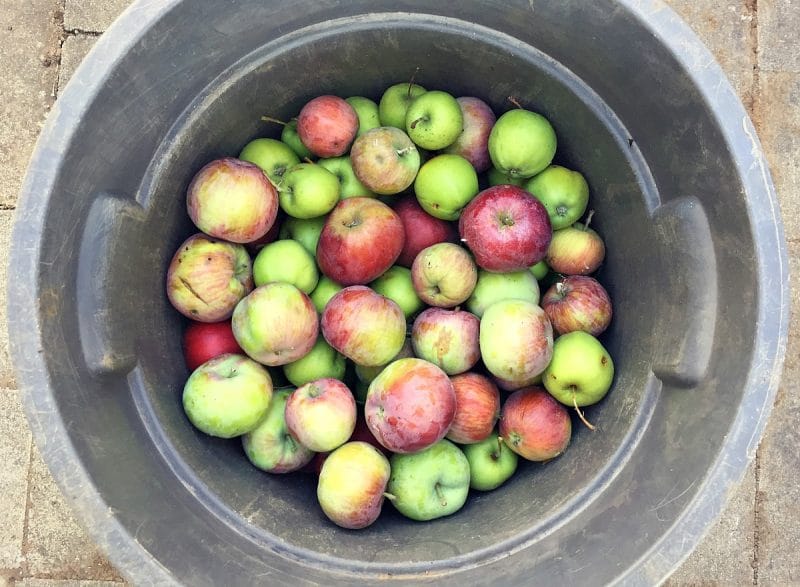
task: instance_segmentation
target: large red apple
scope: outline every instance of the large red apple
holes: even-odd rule
[[[373,198],[363,197],[355,197],[340,201],[329,215],[321,232],[317,247],[317,262],[322,272],[333,281],[343,285],[364,285],[376,279],[392,266],[400,254],[405,242],[405,235],[402,222],[397,214],[387,205]]]
[[[505,401],[502,408],[500,420],[500,435],[509,448],[525,459],[533,461],[547,461],[565,452],[571,438],[571,420],[566,408],[556,400],[545,390],[539,387],[528,387],[512,393]]]
[[[456,397],[456,413],[446,438],[461,444],[472,444],[486,439],[493,431],[500,414],[500,395],[498,389],[491,380],[480,374],[469,372],[451,377]]]
[[[400,218],[404,228],[405,236],[405,244],[396,263],[410,269],[414,260],[419,252],[432,245],[442,242],[457,242],[458,235],[453,224],[444,220],[433,217],[423,210],[414,195],[404,197],[394,206],[394,210]]]
[[[300,140],[309,151],[319,157],[327,158],[340,156],[347,152],[357,133],[359,124],[356,112],[344,99],[330,95],[325,95],[314,98],[302,108],[298,117],[297,132]]]
[[[604,332],[609,325],[612,317],[612,307],[610,298],[604,287],[594,278],[586,276],[568,276],[552,285],[542,298],[542,306],[556,332],[562,334],[578,330],[584,331],[596,336]]]
[[[186,364],[189,371],[193,371],[202,364],[211,359],[226,353],[239,354],[245,354],[234,337],[230,320],[214,323],[206,323],[191,321],[185,330],[183,337],[183,348]]]
[[[518,186],[508,185],[497,185],[480,192],[464,209],[459,220],[459,231],[462,240],[474,254],[477,265],[491,272],[508,272],[525,270],[544,258],[552,237],[552,229],[546,208],[530,194]]]

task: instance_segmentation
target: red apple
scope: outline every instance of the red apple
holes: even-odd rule
[[[405,244],[396,263],[410,269],[414,260],[419,252],[432,245],[443,242],[457,242],[458,235],[452,223],[433,217],[423,210],[414,196],[410,195],[402,198],[393,208],[400,218],[404,228],[405,237]]]
[[[445,149],[444,153],[451,153],[460,155],[469,161],[478,173],[482,173],[488,170],[492,164],[488,149],[488,139],[491,131],[496,121],[496,116],[489,106],[479,98],[471,97],[459,97],[457,101],[461,109],[463,117],[463,130],[454,143]]]
[[[469,372],[451,377],[456,397],[456,410],[454,419],[447,436],[451,441],[462,444],[472,444],[486,439],[493,431],[500,414],[500,396],[497,387],[486,377],[476,373]]]
[[[542,306],[556,332],[560,334],[581,330],[597,336],[606,330],[610,323],[612,316],[612,307],[610,298],[606,290],[596,279],[586,276],[568,276],[552,285],[545,294],[542,300]]]
[[[310,152],[319,157],[327,158],[340,156],[347,152],[357,133],[359,124],[356,112],[344,99],[330,95],[323,95],[309,101],[302,109],[298,117],[297,132],[300,140]]]
[[[605,256],[605,247],[602,238],[592,229],[576,221],[572,226],[555,231],[547,252],[545,260],[554,272],[569,275],[587,275],[592,273],[600,266]]]
[[[478,272],[472,257],[464,248],[452,243],[437,243],[426,248],[417,255],[411,268],[412,281],[414,289],[421,300],[432,306],[447,308],[455,307],[467,300],[472,293],[477,282]]]
[[[226,353],[245,354],[234,338],[230,319],[222,322],[212,323],[206,323],[191,321],[185,330],[183,337],[183,348],[186,364],[189,371],[193,371],[202,364],[211,359]]]
[[[541,387],[529,387],[512,393],[504,402],[500,418],[500,434],[506,445],[523,458],[533,461],[547,461],[565,452],[571,438],[571,420],[567,409]]]
[[[417,357],[428,361],[438,366],[450,376],[465,372],[472,368],[480,358],[479,337],[479,319],[471,313],[460,310],[448,310],[434,307],[423,311],[414,321],[411,337],[414,353]]]
[[[459,230],[461,238],[473,253],[477,264],[488,271],[505,272],[526,270],[545,257],[552,235],[551,225],[546,208],[530,194],[518,186],[508,185],[498,185],[487,189],[477,195],[464,209],[459,221]]]
[[[356,405],[352,393],[346,385],[337,379],[323,378],[298,387],[289,397],[285,409],[285,418],[288,431],[304,446],[315,452],[331,451],[348,441],[353,432],[356,421]]]
[[[343,285],[364,285],[376,279],[392,266],[398,257],[404,245],[405,236],[402,222],[396,213],[387,205],[373,198],[355,197],[340,201],[329,215],[323,227],[317,246],[317,262],[322,272],[333,281]]]
[[[390,363],[370,385],[365,404],[365,415],[368,427],[378,441],[388,450],[398,453],[413,453],[424,449],[436,443],[446,435],[455,416],[456,398],[452,383],[441,369],[423,359],[407,358]]]

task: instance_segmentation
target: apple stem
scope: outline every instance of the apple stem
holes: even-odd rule
[[[503,438],[502,436],[498,436],[497,440],[498,444],[498,452],[502,452],[503,444]]]
[[[387,492],[384,492],[383,495],[385,498],[393,502],[394,501],[397,499],[395,495]]]
[[[440,500],[442,507],[446,507],[447,505],[447,501],[441,490],[441,486],[437,483],[436,485],[435,483],[435,489],[436,493]]]
[[[411,152],[415,149],[412,145],[407,147],[403,148],[396,151],[396,152],[398,156],[402,156]]]
[[[559,295],[563,296],[564,294],[564,286],[562,281],[558,281],[557,283],[556,281],[556,291]]]
[[[596,430],[596,427],[587,420],[577,404],[576,393],[573,391],[572,395],[574,407],[582,422],[592,431]]]
[[[512,103],[515,107],[519,109],[523,109],[521,105],[517,99],[513,96],[508,96],[508,101]]]
[[[417,124],[422,121],[426,120],[427,117],[420,117],[412,122],[410,125],[410,129],[415,129]]]
[[[272,117],[267,116],[263,116],[262,115],[261,120],[265,122],[270,122],[282,125],[282,126],[286,126],[288,123]]]
[[[595,212],[592,208],[589,212],[584,223],[584,227],[583,230],[588,230],[589,227],[593,216]]]
[[[412,87],[413,87],[416,74],[419,72],[420,67],[418,65],[415,69],[415,70],[410,79],[408,87],[407,95],[407,99],[409,99],[410,100],[412,92]]]
[[[314,161],[308,157],[304,157],[304,161],[310,164],[314,164]]]

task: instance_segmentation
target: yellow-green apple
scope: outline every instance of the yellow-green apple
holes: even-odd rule
[[[285,417],[285,405],[294,388],[275,389],[268,411],[256,428],[242,436],[243,449],[249,461],[257,468],[272,473],[287,473],[296,471],[307,465],[313,458],[315,453],[302,445],[292,436],[287,427]]]
[[[310,163],[299,163],[286,171],[279,187],[279,196],[280,206],[289,216],[302,219],[314,218],[326,214],[332,210],[340,198],[340,186],[338,178],[328,170],[318,164]]]
[[[299,137],[297,129],[298,123],[297,119],[293,119],[283,125],[283,129],[281,135],[281,141],[288,145],[297,155],[299,159],[304,160],[314,156],[311,152],[302,142]]]
[[[271,400],[273,389],[269,374],[263,366],[242,355],[234,354],[225,354],[210,360],[198,367],[189,377],[184,386],[182,400],[184,411],[191,422],[196,428],[209,435],[222,438],[232,438],[246,433],[255,428],[266,413]]]
[[[319,275],[314,258],[300,243],[294,240],[286,240],[278,240],[263,247],[256,257],[253,263],[253,273],[256,287],[272,282],[283,282],[292,284],[309,295],[317,286]]]
[[[610,323],[612,316],[612,307],[610,298],[606,290],[596,279],[586,276],[567,276],[557,282],[547,290],[542,299],[542,306],[549,318],[556,334],[565,334],[572,331],[581,330],[597,336],[606,330]]]
[[[233,313],[232,325],[235,338],[244,351],[253,359],[267,366],[281,366],[295,361],[307,354],[315,344],[319,329],[319,321],[317,313],[309,297],[290,283],[272,282],[256,288],[237,305]]]
[[[417,97],[427,92],[424,87],[411,83],[400,83],[389,87],[383,94],[379,103],[379,115],[381,126],[395,127],[399,129],[405,129],[406,114],[410,103]]]
[[[431,446],[413,454],[393,454],[390,461],[391,475],[386,489],[391,498],[392,505],[403,515],[416,521],[426,521],[453,514],[463,506],[468,495],[470,482],[470,473],[469,464],[463,452],[455,445],[447,440],[441,440]]]
[[[430,159],[421,166],[414,182],[414,190],[421,207],[430,215],[447,221],[458,220],[462,210],[479,191],[478,177],[474,169],[467,159],[455,154],[441,154]]]
[[[444,220],[432,216],[423,210],[416,198],[410,195],[402,197],[393,208],[400,218],[404,228],[405,236],[405,244],[397,261],[398,265],[410,268],[418,253],[431,245],[443,242],[457,242],[458,234],[453,224]]]
[[[503,403],[500,419],[499,433],[506,445],[523,458],[532,461],[546,461],[556,457],[563,453],[569,445],[572,429],[571,420],[568,411],[546,391],[540,387],[529,387],[513,392]]]
[[[391,267],[369,285],[371,288],[378,293],[396,302],[403,312],[406,318],[409,319],[415,315],[424,305],[418,296],[413,285],[410,269],[396,265]]]
[[[367,387],[387,365],[372,366],[370,367],[356,364],[355,371],[357,378],[367,385],[357,394],[357,398],[363,403],[366,397]],[[404,342],[400,350],[387,364],[403,358],[410,358],[414,357],[413,348],[410,337],[407,337]]]
[[[344,199],[361,196],[372,197],[376,195],[360,182],[353,169],[351,160],[349,156],[339,157],[319,160],[317,164],[326,169],[337,177],[340,185],[340,199]]]
[[[245,248],[240,245],[223,241],[198,233],[184,241],[171,260],[167,273],[167,293],[169,301],[179,312],[190,319],[202,322],[216,322],[229,319],[238,302],[253,289],[253,281],[251,260]]]
[[[320,235],[326,221],[326,217],[322,216],[306,219],[298,219],[287,215],[281,226],[279,234],[279,239],[291,239],[300,243],[312,256],[316,256],[316,250]]]
[[[356,137],[362,135],[369,130],[381,126],[378,105],[371,99],[361,96],[346,97],[346,102],[351,105],[356,113],[359,123]]]
[[[452,383],[444,371],[431,363],[418,358],[408,358],[395,361],[385,367],[370,385],[365,403],[365,415],[368,427],[380,444],[392,452],[401,453],[417,452],[436,443],[446,435],[455,415],[456,401]]]
[[[346,359],[328,344],[323,337],[319,336],[315,344],[309,352],[298,360],[283,366],[283,371],[289,382],[296,386],[300,386],[313,381],[325,378],[344,379],[346,370]]]
[[[544,387],[560,402],[569,406],[587,406],[599,402],[610,390],[614,375],[614,364],[608,352],[599,340],[590,334],[582,331],[574,331],[558,337],[554,344],[552,360],[543,374]]]
[[[482,173],[488,170],[491,165],[488,149],[488,141],[489,135],[496,121],[496,116],[489,106],[481,99],[474,97],[458,97],[457,101],[462,111],[463,123],[463,130],[454,142],[446,148],[444,152],[460,155],[470,162],[477,173]]]
[[[311,100],[303,106],[298,117],[297,130],[301,142],[316,156],[325,158],[337,157],[346,153],[357,133],[359,121],[356,113],[352,106],[340,97],[329,95],[322,95]]]
[[[501,401],[498,388],[488,377],[474,372],[468,372],[451,377],[456,397],[456,410],[454,418],[446,438],[460,444],[471,444],[482,441],[492,433],[499,417]]]
[[[558,230],[571,225],[584,215],[589,199],[589,187],[583,175],[577,171],[573,171],[558,165],[551,165],[525,183],[525,189],[537,198],[544,205],[548,212],[553,230]]]
[[[209,323],[190,321],[183,333],[183,348],[186,365],[189,371],[193,371],[202,364],[211,359],[223,354],[245,354],[234,339],[230,319],[221,322]]]
[[[518,457],[516,453],[509,449],[498,435],[493,432],[485,439],[476,443],[463,446],[462,449],[470,465],[470,488],[481,491],[489,491],[497,488],[511,478],[517,469]]]
[[[326,276],[321,276],[317,286],[310,295],[310,296],[315,308],[319,314],[322,314],[326,305],[334,295],[343,289],[343,286],[335,282]]]
[[[479,340],[479,319],[469,312],[457,309],[453,310],[433,307],[425,310],[415,319],[412,329],[411,339],[415,355],[436,365],[449,375],[455,375],[466,372],[474,366],[480,358]]]
[[[455,307],[467,300],[471,294],[477,282],[477,268],[471,256],[464,248],[452,243],[439,243],[430,246],[419,253],[413,262],[411,270],[414,287],[419,297],[426,303],[432,306],[448,308]]]
[[[300,386],[290,395],[285,408],[285,417],[288,430],[302,445],[315,452],[331,451],[348,441],[354,430],[356,419],[356,406],[352,393],[343,382],[332,378],[323,378]]]
[[[470,297],[466,302],[467,309],[480,318],[488,307],[494,303],[507,299],[520,299],[529,301],[535,304],[539,304],[540,294],[538,283],[535,277],[527,270],[505,273],[493,273],[483,270],[479,270],[476,285]]]
[[[248,143],[239,154],[239,159],[257,165],[265,173],[274,185],[280,184],[284,175],[287,170],[300,162],[299,156],[287,145],[278,139],[267,138],[258,138]]]
[[[497,302],[486,309],[480,322],[480,345],[481,355],[485,366],[492,374],[513,384],[528,382],[543,372],[549,363],[553,353],[553,339],[552,326],[544,311],[538,306],[528,301],[511,299]]]
[[[553,237],[546,254],[545,260],[553,271],[566,275],[587,275],[592,273],[600,266],[605,256],[605,244],[597,232],[581,223],[576,222],[571,226],[554,232]]]
[[[187,211],[193,223],[204,233],[210,236],[236,243],[246,243],[257,240],[267,233],[275,221],[278,209],[278,196],[275,188],[261,169],[256,165],[233,158],[221,158],[208,163],[194,176],[187,190]]]
[[[325,515],[334,523],[341,527],[349,529],[360,529],[371,525],[380,515],[384,499],[384,495],[390,474],[390,462],[383,453],[370,444],[360,441],[346,443],[334,451],[325,459],[320,472],[317,490],[318,501]]]
[[[549,273],[550,269],[545,260],[541,260],[535,264],[530,267],[529,270],[535,278],[539,281],[543,280],[548,273]]]
[[[489,187],[476,196],[464,209],[459,220],[459,232],[462,240],[474,255],[478,266],[491,272],[507,272],[525,270],[545,257],[552,237],[552,230],[547,212],[543,205],[520,187],[508,185]]]
[[[412,141],[420,147],[427,150],[441,150],[455,142],[463,130],[463,117],[460,105],[453,96],[443,91],[433,90],[425,93],[412,100],[407,109],[405,129]]]
[[[351,286],[343,289],[334,295],[324,308],[321,319],[321,327],[324,337],[332,347],[357,364],[368,366],[377,366],[386,364],[399,352],[405,340],[406,332],[406,322],[402,311],[395,302],[376,293],[366,286]]]
[[[506,185],[514,185],[522,187],[528,179],[520,177],[512,177],[494,167],[493,167],[487,172],[486,176],[489,186]]]
[[[363,185],[376,194],[389,195],[400,193],[412,184],[420,168],[420,154],[413,142],[402,130],[387,125],[369,130],[355,140],[350,152],[351,163],[356,176]]]
[[[529,178],[544,170],[552,161],[556,151],[557,141],[555,132],[549,121],[538,113],[519,108],[506,112],[498,118],[491,131],[488,141],[488,150],[494,167],[513,178]]]
[[[318,241],[316,258],[322,272],[337,283],[344,285],[364,285],[376,279],[394,264],[402,249],[405,237],[402,223],[396,213],[387,205],[373,198],[365,197],[356,197],[341,201],[328,216]]]

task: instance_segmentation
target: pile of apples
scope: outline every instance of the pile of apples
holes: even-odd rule
[[[184,353],[191,373],[182,392],[183,408],[191,423],[205,434],[225,438],[240,437],[249,462],[268,473],[318,472],[318,502],[329,519],[344,528],[363,528],[376,521],[386,498],[402,514],[416,520],[429,520],[457,512],[471,489],[488,492],[513,476],[520,458],[543,463],[563,453],[571,442],[571,409],[590,427],[580,408],[600,401],[610,389],[614,374],[613,361],[597,337],[608,327],[613,312],[607,291],[592,275],[605,258],[602,238],[590,228],[589,187],[581,173],[552,164],[558,140],[548,119],[517,104],[498,118],[484,101],[402,83],[388,88],[378,103],[363,97],[320,96],[308,102],[293,121],[284,124],[281,140],[261,138],[248,143],[237,157],[213,160],[195,174],[187,193],[187,213],[200,232],[187,239],[174,255],[166,278],[169,301],[191,321],[184,332]],[[541,297],[539,280],[548,287]]]

